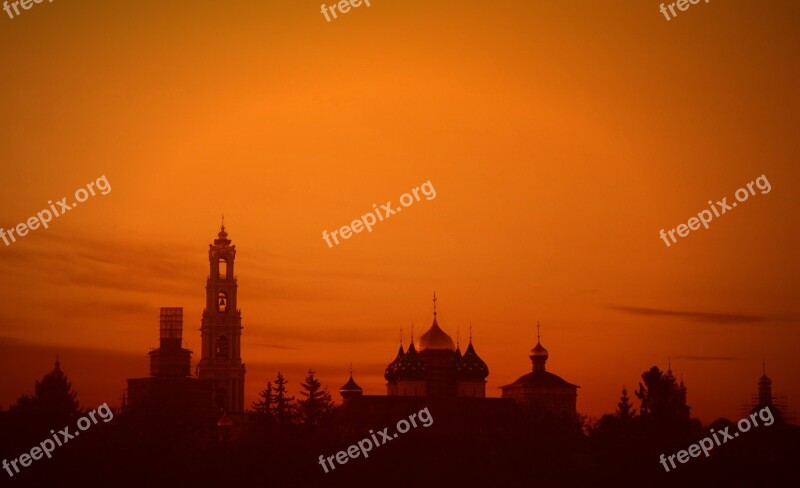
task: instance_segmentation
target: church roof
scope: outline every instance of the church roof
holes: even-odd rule
[[[431,326],[420,338],[420,351],[431,350],[444,350],[455,351],[456,347],[451,337],[440,328],[437,321],[437,310],[436,305],[437,299],[434,291],[433,300],[433,322]]]
[[[471,340],[463,356],[456,364],[456,374],[458,378],[473,380],[483,380],[488,376],[489,372],[488,366],[486,364],[476,353]]]
[[[232,242],[228,238],[228,234],[225,229],[224,222],[224,215],[223,218],[223,222],[221,225],[220,230],[217,235],[217,237],[214,241],[214,246],[227,246]]]
[[[579,388],[579,386],[570,383],[555,374],[545,371],[534,371],[519,378],[512,384],[503,386],[501,388],[516,386],[529,387],[552,388]]]
[[[412,342],[404,356],[399,360],[395,369],[397,380],[407,380],[424,379],[427,372],[427,363],[416,351],[413,341]]]
[[[455,349],[455,344],[451,337],[440,328],[437,322],[436,315],[434,315],[434,319],[430,328],[420,337],[420,351],[432,349],[442,349],[454,351]]]
[[[340,393],[344,394],[349,393],[362,393],[363,389],[355,382],[351,372],[349,379],[346,384],[341,387]]]
[[[529,355],[530,359],[537,358],[542,358],[547,359],[549,356],[548,350],[544,348],[538,340],[536,345],[531,351]]]
[[[395,359],[386,367],[384,376],[387,381],[392,382],[396,381],[397,377],[397,367],[400,361],[405,354],[403,350],[402,344],[400,344],[398,352]]]

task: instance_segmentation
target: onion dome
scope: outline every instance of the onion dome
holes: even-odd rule
[[[540,371],[545,372],[545,364],[549,356],[548,351],[541,345],[540,338],[540,323],[537,323],[537,343],[535,347],[530,351],[529,357],[533,364],[533,372]]]
[[[432,349],[441,349],[453,351],[456,349],[455,345],[451,337],[440,328],[437,321],[436,296],[434,292],[434,311],[433,313],[434,317],[432,325],[420,338],[420,351]]]
[[[540,342],[537,341],[537,345],[532,349],[529,355],[530,359],[534,360],[538,358],[546,361],[549,357],[548,351],[542,346]]]
[[[456,376],[458,379],[469,380],[485,380],[489,373],[488,365],[479,357],[475,351],[471,339],[462,359],[456,363]]]
[[[340,391],[341,396],[345,399],[355,396],[361,396],[363,393],[363,389],[354,381],[353,376],[351,371],[349,379],[341,388]]]
[[[541,344],[540,339],[540,335],[537,331],[537,344],[531,351],[529,356],[533,364],[533,371],[517,379],[514,383],[500,387],[503,388],[518,387],[537,389],[557,390],[574,394],[576,389],[580,387],[570,383],[560,377],[545,370],[545,364],[549,356],[548,352]],[[539,328],[540,324],[536,326]]]
[[[455,344],[451,337],[440,328],[435,317],[433,323],[430,329],[421,336],[420,341],[420,351],[434,349],[455,350]]]
[[[413,340],[407,351],[399,361],[395,370],[397,380],[416,380],[425,378],[427,371],[427,363],[416,351]]]
[[[395,382],[397,379],[396,369],[398,364],[404,355],[405,354],[401,343],[397,354],[395,359],[386,367],[384,377],[389,382]]]

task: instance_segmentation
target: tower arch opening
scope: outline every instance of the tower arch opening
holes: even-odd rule
[[[228,308],[228,297],[227,293],[223,291],[218,291],[217,308],[217,312],[227,312]]]

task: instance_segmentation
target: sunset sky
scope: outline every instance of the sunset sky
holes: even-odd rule
[[[579,386],[578,411],[595,417],[614,409],[624,384],[631,395],[641,373],[655,364],[684,376],[693,417],[738,419],[740,407],[754,392],[764,359],[775,390],[800,406],[798,233],[800,32],[793,30],[800,2],[705,1],[667,22],[654,1],[438,2],[375,0],[327,23],[317,2],[307,0],[110,2],[71,0],[39,3],[12,20],[0,11],[0,103],[1,227],[8,230],[104,174],[112,187],[7,247],[0,241],[0,375],[0,404],[6,409],[60,358],[83,406],[120,403],[125,379],[148,375],[147,352],[158,344],[158,307],[184,306],[184,341],[198,356],[209,244],[219,229],[221,213],[236,250],[248,405],[279,369],[287,375],[293,394],[310,366],[338,399],[351,360],[357,381],[368,394],[386,394],[382,371],[395,356],[401,327],[407,346],[413,321],[417,338],[431,324],[433,290],[439,295],[440,325],[455,339],[458,327],[465,346],[470,321],[477,353],[489,364],[488,396],[529,371],[537,320],[549,355],[548,370]],[[430,180],[437,193],[331,249],[320,237],[383,204]],[[668,248],[658,234],[682,223],[763,174],[772,186]]]

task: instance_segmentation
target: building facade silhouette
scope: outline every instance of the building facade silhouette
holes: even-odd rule
[[[182,347],[183,309],[179,307],[161,307],[160,312],[160,346],[149,353],[150,367],[150,377],[127,379],[127,394],[122,407],[126,412],[151,418],[166,418],[172,416],[182,416],[194,418],[202,418],[213,416],[214,412],[212,401],[212,386],[211,382],[191,377],[191,351]]]
[[[489,373],[488,366],[477,354],[473,345],[471,335],[468,347],[463,355],[458,344],[454,343],[452,338],[438,325],[436,303],[437,299],[434,292],[433,322],[431,326],[420,338],[418,352],[412,335],[411,342],[407,350],[403,351],[402,340],[396,358],[386,367],[384,376],[387,381],[387,396],[454,397],[469,397],[484,398],[486,379]]]
[[[773,394],[772,381],[766,374],[765,361],[762,365],[762,374],[757,383],[757,393],[753,395],[749,401],[742,405],[741,412],[741,416],[745,417],[762,409],[768,407],[775,417],[778,422],[789,423],[794,423],[795,419],[794,413],[789,407],[788,400],[785,395],[777,394]]]
[[[209,262],[210,270],[206,286],[206,304],[202,316],[201,331],[202,343],[201,358],[198,365],[198,378],[211,381],[213,385],[215,406],[226,413],[244,413],[244,389],[245,367],[241,357],[241,312],[237,306],[237,294],[238,284],[234,273],[235,267],[236,248],[228,237],[223,223],[215,240],[209,246]]]
[[[530,352],[529,357],[532,363],[532,372],[520,377],[513,383],[501,387],[502,397],[512,399],[525,411],[571,415],[576,415],[577,386],[546,370],[546,363],[549,357],[549,353],[541,344],[539,335],[537,332],[537,344]]]

